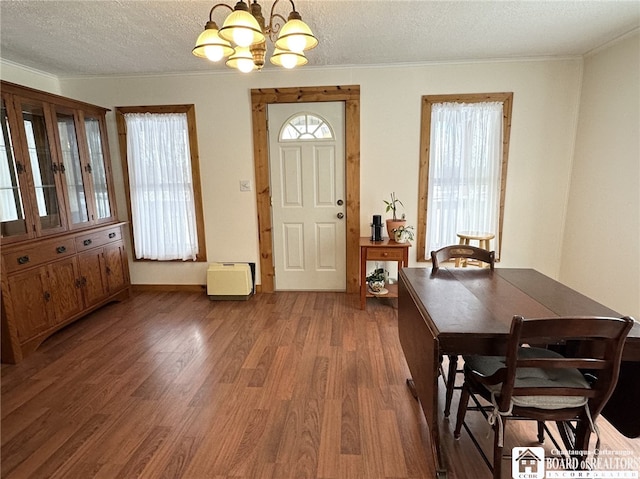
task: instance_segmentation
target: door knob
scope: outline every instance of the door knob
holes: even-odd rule
[[[343,219],[344,218],[344,214],[341,212],[337,214],[337,218],[339,219]]]
[[[341,199],[339,199],[338,201],[337,199],[337,204],[338,206],[342,206],[344,203],[345,202]]]

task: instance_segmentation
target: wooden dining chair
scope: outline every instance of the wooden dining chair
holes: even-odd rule
[[[493,271],[495,266],[495,252],[468,245],[451,245],[442,248],[436,251],[431,251],[432,267],[432,275],[437,273],[441,263],[451,259],[474,259],[486,263]],[[445,384],[446,390],[445,398],[444,417],[450,416],[450,410],[455,384],[456,374],[462,373],[462,369],[458,369],[458,356],[452,354],[448,356],[449,361]]]
[[[475,246],[465,245],[459,245],[455,245],[445,246],[436,251],[431,251],[431,272],[436,273],[440,267],[440,263],[452,259],[472,259],[486,263],[492,269],[495,267],[496,257],[495,251],[489,251]]]
[[[442,262],[452,259],[469,259],[481,261],[488,264],[493,271],[495,264],[495,252],[468,245],[450,245],[431,252],[432,266],[432,273],[436,273],[438,270]]]
[[[573,421],[581,422],[574,432],[558,427],[567,451],[585,451],[589,449],[589,433],[579,434],[575,432],[591,428],[613,391],[617,381],[624,342],[634,322],[633,318],[579,317],[565,317],[529,319],[514,315],[507,344],[506,356],[465,356],[465,377],[453,436],[459,439],[471,393],[478,394],[491,403],[489,418],[494,430],[493,478],[500,479],[504,430],[508,419],[529,419],[538,421],[539,426],[547,421],[556,421],[561,426]],[[533,345],[565,345],[565,356],[546,348],[528,346]],[[539,428],[539,442],[543,440]]]

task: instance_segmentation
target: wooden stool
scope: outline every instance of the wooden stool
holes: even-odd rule
[[[483,249],[490,251],[490,240],[496,236],[492,233],[472,232],[462,232],[457,234],[459,241],[459,245],[470,245],[470,241],[475,240],[479,242],[478,246]],[[456,267],[458,267],[462,264],[463,267],[466,267],[467,263],[466,259],[460,258],[456,258]]]

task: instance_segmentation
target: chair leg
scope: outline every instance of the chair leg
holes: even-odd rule
[[[578,421],[576,425],[575,437],[575,441],[574,446],[576,451],[585,451],[589,450],[589,441],[591,433],[590,430],[590,422],[585,414],[583,413]],[[597,420],[594,417],[593,421]]]
[[[500,435],[498,429],[500,427],[498,422],[493,426],[494,432],[494,444],[493,467],[493,479],[501,479],[502,459],[503,447],[499,445],[499,437]],[[506,417],[503,417],[503,438],[504,436],[504,432],[506,429]]]
[[[538,435],[537,433],[538,442],[541,444],[545,443],[544,442],[544,422],[542,421],[538,421],[537,423],[537,427]]]
[[[449,417],[453,393],[455,385],[455,381],[457,370],[458,355],[448,355],[449,363],[446,384],[446,394],[444,412],[444,417]]]
[[[459,440],[462,426],[463,425],[470,396],[470,391],[468,386],[466,382],[465,382],[462,387],[459,403],[457,415],[456,423],[454,431],[454,438]]]

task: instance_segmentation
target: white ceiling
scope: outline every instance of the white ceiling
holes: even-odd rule
[[[583,55],[640,27],[640,0],[559,1],[381,0],[294,0],[297,9],[319,39],[319,46],[308,52],[309,66],[336,66],[549,57]],[[207,22],[210,8],[220,1],[182,0],[80,0],[70,1],[48,0],[0,0],[0,57],[5,60],[59,76],[175,73],[228,70],[223,64],[213,64],[190,54],[197,37]],[[289,0],[280,0],[275,11],[286,17],[290,10]],[[226,14],[225,9],[216,9],[213,20],[221,25]],[[266,17],[274,1],[262,0],[263,13]],[[265,69],[276,68],[267,62]]]

